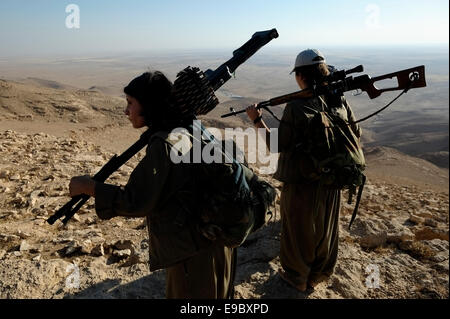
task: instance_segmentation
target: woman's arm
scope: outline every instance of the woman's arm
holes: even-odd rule
[[[86,194],[95,197],[95,207],[98,216],[103,219],[109,219],[116,216],[137,217],[142,217],[150,215],[164,196],[164,186],[168,177],[170,168],[170,164],[166,148],[162,140],[155,140],[147,149],[147,153],[131,174],[127,184],[123,187],[94,181],[89,176],[81,176],[72,178],[69,187],[71,196],[75,196],[81,194]]]
[[[253,125],[258,129],[258,133],[260,128],[264,129],[264,133],[265,135],[263,137],[265,141],[266,145],[269,150],[271,150],[270,143],[270,138],[271,132],[270,130],[262,118],[262,110],[256,108],[257,103],[248,107],[247,106],[246,112],[251,121],[255,124]]]

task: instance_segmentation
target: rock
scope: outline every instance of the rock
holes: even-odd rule
[[[105,257],[101,256],[101,257],[93,259],[89,264],[89,268],[92,269],[98,269],[102,271],[102,272],[106,271],[108,264],[107,265],[107,260]]]
[[[436,252],[421,242],[419,241],[410,240],[406,240],[406,241],[400,243],[398,246],[400,249],[405,251],[413,257],[420,260],[424,260],[430,259],[437,254],[436,253]]]
[[[6,250],[2,250],[4,249],[0,250],[0,261],[6,254]]]
[[[34,191],[30,194],[29,205],[33,207],[34,205],[35,207],[37,200],[38,202],[39,195],[40,197],[43,193],[44,194],[43,190],[39,189]]]
[[[425,219],[421,217],[411,214],[408,220],[409,221],[415,224],[423,224],[425,221]]]
[[[430,213],[426,211],[422,211],[416,214],[420,216],[420,217],[427,218],[432,218],[434,217],[433,214]]]
[[[133,254],[119,267],[128,267],[137,264],[141,263],[145,263],[143,256],[139,254]]]
[[[428,226],[425,227],[421,228],[420,228],[414,231],[415,236],[417,240],[427,240],[440,239],[444,240],[449,241],[449,232],[447,228],[447,230],[439,229],[434,229]]]
[[[27,251],[31,249],[32,247],[32,246],[28,244],[25,240],[23,240],[20,245],[19,251]]]
[[[9,180],[12,181],[16,181],[21,179],[20,175],[18,174],[14,174],[10,176],[9,175]]]
[[[100,257],[100,256],[104,256],[105,254],[103,244],[100,244],[96,246],[91,250],[90,254],[93,256]]]
[[[35,261],[39,262],[41,259],[41,255],[40,254],[32,258],[33,261]]]
[[[142,249],[148,249],[149,247],[149,243],[147,239],[146,239],[142,241],[140,247]]]
[[[409,230],[405,230],[397,233],[393,233],[387,234],[387,242],[389,243],[393,243],[398,244],[405,241],[414,239],[414,234]]]
[[[65,247],[63,253],[64,251],[64,256],[68,256],[73,254],[81,250],[82,248],[82,246],[75,240],[73,240]]]
[[[424,224],[427,226],[436,227],[438,226],[437,220],[436,222],[434,219],[430,218],[425,218]]]
[[[443,252],[447,253],[448,256],[449,252],[449,242],[445,240],[439,239],[434,239],[432,240],[423,240],[422,242],[429,247],[434,250],[438,252]]]
[[[91,252],[93,248],[93,244],[91,240],[89,238],[81,243],[81,252],[87,254],[91,254]]]
[[[33,115],[31,114],[19,114],[18,117],[19,120],[24,121],[22,120],[27,120],[32,121],[33,119]]]
[[[91,225],[96,223],[96,222],[95,218],[91,217],[87,217],[84,222],[86,225]]]
[[[0,179],[8,179],[9,175],[10,175],[10,171],[8,170],[4,170],[0,171]]]
[[[66,243],[70,242],[74,240],[73,237],[63,237],[61,238],[54,238],[52,241],[52,243],[57,244]]]
[[[430,260],[434,262],[439,263],[449,260],[449,255],[445,253],[439,253],[430,258]]]
[[[448,260],[441,262],[433,265],[432,267],[439,272],[442,272],[447,274],[447,278],[448,278],[449,268],[449,264]],[[448,288],[448,284],[447,282],[447,286]]]
[[[31,235],[27,233],[23,232],[20,230],[18,230],[16,234],[18,236],[23,239],[26,239],[30,237]]]
[[[130,240],[120,240],[113,244],[113,245],[115,249],[120,250],[124,250],[128,249],[133,252],[135,251],[135,249],[132,241]]]
[[[15,240],[19,240],[20,238],[20,237],[16,235],[0,234],[0,239],[5,242],[11,242]]]
[[[119,258],[120,259],[126,258],[130,256],[131,256],[132,253],[130,249],[126,249],[122,250],[117,250],[113,252],[113,256],[115,256]]]
[[[386,243],[387,239],[387,233],[385,232],[380,232],[382,233],[366,235],[359,240],[361,247],[366,248],[374,248],[382,246]]]
[[[75,236],[87,239],[91,239],[94,237],[102,237],[103,235],[101,229],[95,228],[90,228],[88,229],[78,230],[74,232],[74,234]]]

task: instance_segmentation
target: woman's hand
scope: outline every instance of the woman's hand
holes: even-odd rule
[[[92,196],[95,196],[95,182],[90,176],[86,175],[85,176],[81,176],[73,177],[70,182],[69,185],[69,192],[71,197],[84,194]]]
[[[248,106],[246,109],[246,112],[248,116],[251,120],[253,123],[258,117],[262,116],[262,110],[256,108],[257,104],[253,104],[255,105]]]

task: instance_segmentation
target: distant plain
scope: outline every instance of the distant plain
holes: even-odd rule
[[[326,56],[329,64],[341,69],[348,69],[360,64],[364,66],[364,72],[372,77],[425,64],[427,84],[426,88],[414,89],[408,92],[385,111],[363,123],[364,134],[363,141],[365,146],[388,146],[414,156],[425,158],[442,167],[448,167],[449,79],[448,46],[411,46],[407,47],[340,47],[320,48]],[[207,52],[194,51],[178,52],[139,52],[124,54],[101,54],[72,57],[68,56],[23,57],[0,57],[0,79],[10,80],[59,89],[71,89],[76,88],[101,92],[107,95],[123,96],[122,89],[131,79],[147,70],[161,70],[173,81],[179,71],[188,66],[195,66],[203,70],[216,68],[231,57],[233,49],[228,52],[211,50]],[[221,127],[251,125],[244,116],[237,118],[220,119],[220,115],[227,111],[231,105],[236,109],[245,108],[248,104],[268,99],[298,90],[294,77],[290,73],[296,55],[302,48],[276,48],[269,45],[263,48],[236,70],[235,77],[231,79],[216,93],[221,103],[208,117]],[[346,96],[352,106],[357,118],[361,118],[384,106],[400,92],[387,92],[375,100],[370,100],[366,93],[354,97],[352,92],[347,92]],[[268,113],[263,116],[272,127],[277,127],[277,123]],[[273,108],[276,114],[281,115],[283,109],[283,105]]]

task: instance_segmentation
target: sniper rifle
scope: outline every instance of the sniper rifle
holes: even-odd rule
[[[277,118],[268,107],[283,104],[296,99],[317,97],[321,95],[340,96],[345,92],[354,90],[361,91],[365,91],[372,100],[387,91],[404,90],[399,95],[386,106],[372,114],[351,124],[363,121],[377,114],[386,108],[402,95],[412,88],[426,87],[425,72],[425,68],[423,65],[379,76],[372,78],[366,74],[355,77],[346,75],[353,73],[358,73],[363,72],[363,66],[360,65],[352,69],[348,70],[335,71],[325,78],[324,85],[315,86],[298,91],[273,98],[265,101],[259,102],[256,106],[257,109],[265,109],[273,116]],[[376,82],[387,79],[393,79],[394,77],[397,81],[397,86],[379,89],[375,85]],[[247,110],[235,111],[234,108],[229,108],[231,112],[220,116],[223,118],[243,113]]]

